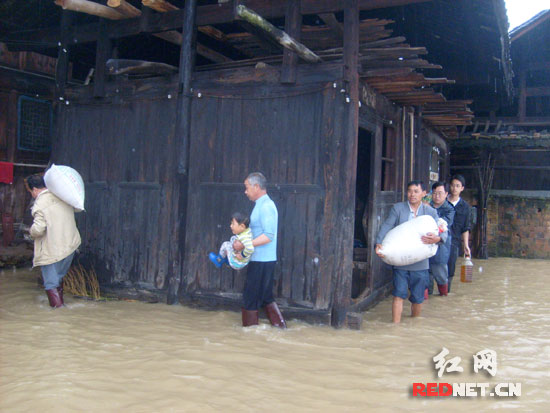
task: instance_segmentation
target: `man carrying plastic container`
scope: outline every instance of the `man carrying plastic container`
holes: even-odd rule
[[[402,266],[393,266],[393,286],[392,319],[395,324],[400,322],[403,309],[403,301],[408,297],[411,302],[412,317],[420,316],[425,291],[428,286],[429,276],[429,260],[427,258],[413,264]],[[385,258],[381,251],[384,238],[391,229],[418,216],[431,215],[436,222],[438,218],[435,208],[421,202],[426,192],[422,181],[410,181],[407,186],[407,202],[401,202],[394,204],[387,219],[383,223],[376,239],[376,253],[379,257]],[[429,233],[421,237],[423,244],[434,244],[442,241],[438,234]]]
[[[461,245],[462,244],[465,256],[470,257],[471,253],[469,246],[470,216],[470,208],[467,202],[463,200],[460,196],[465,187],[465,180],[463,176],[457,174],[452,177],[450,183],[450,193],[447,199],[455,209],[455,216],[451,227],[452,239],[449,259],[448,264],[448,291],[451,292],[451,286],[455,271],[455,267]]]
[[[76,224],[74,215],[75,209],[60,199],[46,188],[43,177],[39,175],[32,175],[25,179],[28,189],[35,201],[31,211],[33,218],[33,223],[30,229],[30,235],[34,242],[34,253],[33,266],[40,266],[41,268],[44,285],[48,298],[50,306],[56,308],[63,306],[63,278],[69,270],[75,252],[82,242]]]

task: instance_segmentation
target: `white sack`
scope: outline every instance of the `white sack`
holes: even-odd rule
[[[44,179],[47,189],[59,198],[79,211],[84,211],[85,188],[82,178],[78,172],[69,166],[57,165],[54,164],[45,172]]]
[[[410,265],[431,257],[437,253],[438,244],[424,244],[421,239],[421,236],[431,233],[438,235],[439,231],[438,226],[434,218],[428,215],[421,215],[397,226],[388,232],[382,242],[381,252],[385,257],[381,259],[388,264],[396,266],[401,266]]]

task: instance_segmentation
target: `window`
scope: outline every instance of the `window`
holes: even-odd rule
[[[383,132],[382,161],[382,168],[381,191],[394,191],[398,189],[397,186],[397,146],[395,128],[384,127]]]
[[[430,163],[430,169],[429,180],[430,188],[433,183],[440,180],[440,150],[437,146],[432,147]]]
[[[18,149],[21,150],[36,152],[49,152],[51,149],[51,142],[53,119],[53,112],[51,102],[20,95],[18,102]]]

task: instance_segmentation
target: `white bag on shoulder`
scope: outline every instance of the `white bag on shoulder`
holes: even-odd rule
[[[380,251],[385,257],[381,259],[386,263],[395,266],[401,266],[410,265],[436,255],[438,247],[437,244],[424,244],[420,238],[428,233],[439,234],[438,226],[434,218],[428,215],[422,215],[397,226],[388,232],[382,242],[382,247]]]
[[[51,164],[53,165],[45,172],[44,179],[47,189],[59,198],[79,211],[84,211],[85,189],[83,180],[79,173],[74,169],[68,166]]]

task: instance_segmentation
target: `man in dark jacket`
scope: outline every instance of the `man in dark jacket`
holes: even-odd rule
[[[451,178],[450,185],[450,193],[448,200],[455,209],[455,215],[453,223],[451,227],[452,239],[450,254],[448,264],[448,291],[451,292],[451,284],[455,271],[455,267],[461,244],[463,245],[464,253],[467,257],[471,255],[469,244],[470,218],[470,208],[467,202],[462,199],[460,195],[465,188],[465,178],[461,175],[455,175]]]
[[[447,296],[448,292],[448,263],[452,239],[450,231],[455,213],[454,207],[447,201],[448,191],[448,184],[444,182],[435,182],[432,186],[432,197],[431,206],[437,210],[438,217],[446,221],[448,230],[447,237],[442,244],[440,242],[437,254],[429,259],[430,270],[430,279],[428,289],[431,295],[433,291],[433,282],[436,281],[440,295]]]
[[[412,317],[420,316],[423,301],[429,278],[429,262],[427,258],[416,263],[404,266],[393,266],[393,286],[392,319],[395,324],[400,322],[403,309],[403,302],[408,297],[411,304],[411,313]],[[426,193],[422,181],[410,181],[407,186],[407,202],[401,202],[394,204],[388,216],[381,226],[376,241],[376,253],[380,258],[384,258],[381,245],[385,236],[391,229],[416,217],[424,215],[430,215],[437,221],[437,212],[430,206],[421,202]],[[426,244],[434,244],[443,240],[438,234],[429,233],[421,237],[422,242]]]

